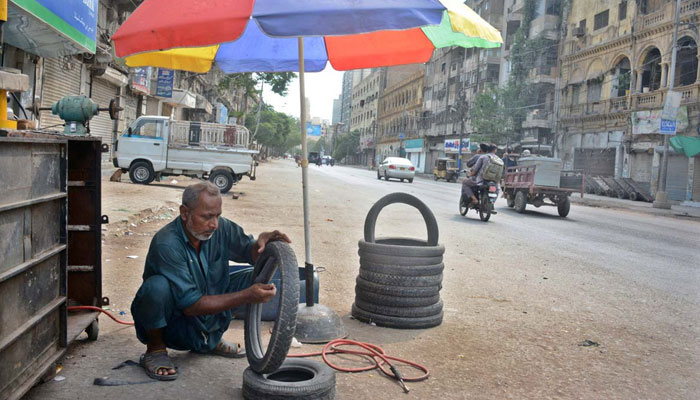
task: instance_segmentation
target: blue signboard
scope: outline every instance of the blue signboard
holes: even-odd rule
[[[32,15],[61,34],[70,39],[88,51],[94,53],[96,49],[96,35],[99,1],[95,0],[11,0],[11,3]],[[35,32],[35,37],[41,41],[43,37]]]
[[[169,69],[160,68],[158,72],[157,81],[156,96],[167,98],[171,98],[172,96],[173,85],[174,71]]]
[[[660,121],[660,133],[662,134],[675,135],[676,133],[676,120],[672,120],[662,119]]]
[[[313,125],[309,122],[307,122],[306,127],[306,132],[308,136],[321,136],[321,125]]]

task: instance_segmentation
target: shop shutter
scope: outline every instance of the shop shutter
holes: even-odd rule
[[[69,69],[68,67],[67,58],[60,58],[45,58],[44,61],[43,81],[41,97],[41,107],[51,107],[53,103],[66,96],[75,96],[80,95],[81,77],[81,64],[75,60],[71,60]],[[50,111],[41,111],[40,126],[44,128],[50,127],[49,130],[62,131],[63,127],[64,121]]]
[[[615,163],[616,149],[612,148],[607,148],[603,149],[597,148],[576,148],[574,156],[574,169],[583,170],[586,175],[614,176],[615,168]]]
[[[692,195],[692,200],[696,202],[700,202],[700,157],[696,157],[694,161],[694,173]]]
[[[113,142],[112,135],[114,127],[113,122],[110,118],[108,111],[100,111],[99,115],[93,117],[90,121],[90,132],[92,136],[96,136],[101,138],[103,144],[107,144],[111,147]],[[117,95],[117,87],[101,79],[94,77],[92,83],[92,88],[91,99],[101,107],[105,108],[109,106],[110,100],[114,99]]]
[[[688,171],[688,158],[683,155],[677,155],[669,157],[667,174],[666,189],[669,199],[673,200],[682,201],[686,200]]]

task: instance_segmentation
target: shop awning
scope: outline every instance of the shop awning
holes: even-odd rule
[[[700,153],[700,138],[696,137],[680,136],[675,136],[670,139],[670,144],[673,148],[675,150],[680,153],[684,153],[688,158],[694,157]]]
[[[83,53],[96,53],[96,35],[99,0],[8,0],[8,20],[4,25],[4,41],[30,53],[45,57],[57,57]]]

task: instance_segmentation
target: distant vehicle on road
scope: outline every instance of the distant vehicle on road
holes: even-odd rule
[[[411,162],[411,161],[405,158],[397,157],[387,157],[379,166],[377,170],[377,179],[383,178],[388,181],[391,178],[399,179],[403,182],[405,179],[410,183],[412,183],[415,176],[415,168]]]
[[[308,152],[308,160],[309,164],[318,164],[318,163],[320,159],[320,153],[318,152]]]
[[[335,160],[330,155],[327,155],[323,156],[323,164],[327,165],[334,166],[335,162]]]
[[[249,131],[243,126],[171,120],[167,117],[155,116],[142,116],[135,120],[119,138],[115,146],[116,155],[113,160],[114,166],[128,172],[132,183],[147,184],[162,176],[177,175],[207,179],[213,183],[224,193],[228,192],[234,183],[247,175],[254,181],[255,158],[259,151],[248,149]]]

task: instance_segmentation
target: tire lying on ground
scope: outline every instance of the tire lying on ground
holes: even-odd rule
[[[444,269],[444,264],[412,266],[388,265],[378,264],[367,262],[360,264],[360,269],[365,271],[390,275],[413,276],[427,276],[438,275],[442,273]]]
[[[442,281],[444,266],[442,262],[445,248],[438,243],[439,233],[437,222],[431,210],[419,199],[407,193],[392,193],[378,200],[368,212],[364,226],[364,239],[358,242],[360,261],[359,275],[356,280],[356,295],[351,314],[358,320],[386,327],[405,329],[418,329],[432,327],[441,324],[443,307],[439,293]],[[383,208],[394,203],[407,204],[417,209],[421,214],[426,225],[427,240],[405,238],[375,238],[376,220]]]
[[[249,367],[244,370],[242,391],[244,399],[255,400],[263,399],[316,400],[330,400],[334,398],[336,381],[335,371],[325,364],[312,360],[297,358],[291,358],[284,361],[277,371],[269,374],[258,374]]]
[[[278,369],[285,359],[290,347],[296,328],[296,317],[299,301],[299,273],[295,254],[289,245],[283,242],[277,241],[268,243],[256,263],[253,274],[254,282],[269,283],[276,270],[280,270],[280,283],[277,289],[280,295],[278,314],[275,319],[267,349],[263,351],[261,328],[262,304],[248,304],[245,321],[245,336],[246,355],[251,368],[258,373],[271,373]]]
[[[369,302],[367,302],[359,298],[355,298],[355,305],[361,309],[371,313],[380,314],[384,316],[389,316],[413,318],[426,317],[434,316],[441,313],[443,309],[443,304],[441,300],[434,304],[420,307],[394,307],[376,304]]]
[[[419,297],[404,297],[384,295],[368,291],[364,291],[356,287],[356,301],[360,300],[371,303],[378,304],[390,307],[420,307],[429,306],[438,303],[440,299],[439,293],[431,296]]]
[[[392,275],[377,273],[365,270],[361,268],[359,274],[359,276],[370,282],[384,285],[393,286],[415,287],[438,286],[442,283],[442,274],[426,276],[414,276]]]
[[[380,294],[387,296],[406,297],[426,297],[438,295],[441,288],[441,286],[409,287],[384,285],[368,281],[359,276],[356,279],[356,288],[364,292],[370,292]]]
[[[434,327],[439,325],[442,323],[443,313],[441,312],[433,316],[412,318],[388,316],[369,312],[360,308],[356,304],[352,304],[352,315],[358,320],[369,323],[374,323],[378,326],[391,328],[404,329],[422,329]]]

